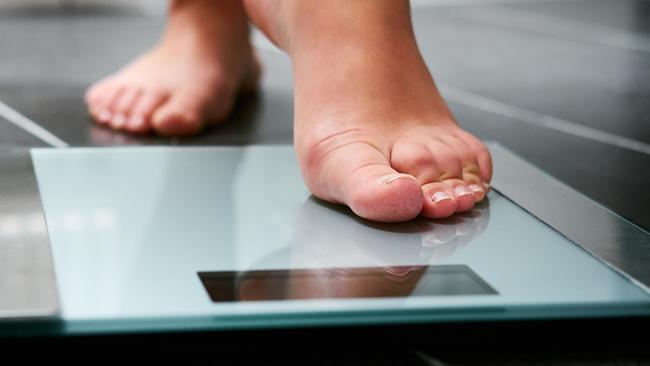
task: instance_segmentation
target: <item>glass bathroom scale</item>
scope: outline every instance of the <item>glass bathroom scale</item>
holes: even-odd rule
[[[292,146],[87,148],[3,150],[0,159],[0,222],[1,277],[0,323],[20,324],[22,329],[68,335],[190,330],[197,331],[387,324],[546,319],[650,315],[649,272],[646,265],[650,250],[649,234],[550,177],[498,145],[490,145],[496,167],[493,189],[473,210],[442,220],[419,219],[399,224],[378,224],[355,217],[347,208],[323,202],[310,195],[301,178]],[[38,328],[49,321],[58,327]]]

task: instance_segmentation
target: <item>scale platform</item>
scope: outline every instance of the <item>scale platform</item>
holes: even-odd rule
[[[346,208],[325,203],[311,196],[302,181],[292,146],[21,149],[5,149],[0,156],[0,264],[0,331],[19,328],[24,334],[74,335],[142,332],[203,331],[483,321],[505,321],[650,315],[649,234],[543,173],[498,145],[490,145],[496,169],[492,192],[474,210],[443,220],[420,219],[400,224],[377,224],[357,218]]]

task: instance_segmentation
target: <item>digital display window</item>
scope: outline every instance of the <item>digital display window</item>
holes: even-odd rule
[[[354,298],[384,298],[407,297],[475,295],[497,295],[497,291],[487,283],[466,265],[437,265],[429,266],[371,267],[274,270],[260,270],[241,272],[198,272],[200,279],[213,302],[268,301],[311,299]]]

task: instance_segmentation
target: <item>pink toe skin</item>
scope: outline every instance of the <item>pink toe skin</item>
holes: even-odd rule
[[[474,194],[475,202],[479,202],[483,200],[485,198],[485,194],[486,194],[482,184],[480,183],[471,183],[467,185],[473,193]]]
[[[449,191],[445,185],[439,182],[435,182],[424,185],[422,189],[425,198],[425,202],[421,214],[426,217],[431,218],[445,218],[454,214],[457,209],[457,202],[453,194]]]
[[[110,123],[112,128],[116,130],[121,130],[124,126],[126,123],[127,118],[124,114],[118,113],[112,116],[114,117],[112,118]]]
[[[145,133],[149,131],[148,125],[146,120],[144,116],[139,114],[136,114],[129,117],[125,126],[126,130],[132,133]]]
[[[417,217],[421,210],[423,205],[423,198],[421,189],[418,182],[411,178],[404,177],[392,180],[388,183],[384,183],[376,180],[369,180],[356,187],[349,200],[348,204],[355,213],[359,216],[369,220],[381,222],[398,222],[407,221]]]
[[[158,108],[151,119],[151,127],[159,134],[163,136],[188,136],[198,134],[202,130],[206,117],[206,109],[212,101],[207,94],[179,93],[173,96]]]
[[[101,110],[97,112],[96,119],[97,123],[101,125],[106,125],[110,124],[112,117],[112,115],[110,111],[106,110]]]
[[[469,210],[474,207],[475,202],[475,198],[474,194],[470,188],[466,184],[462,183],[457,183],[452,186],[452,191],[456,199],[457,205],[456,212],[464,212]]]
[[[194,135],[200,132],[202,128],[201,120],[198,114],[179,113],[175,112],[170,112],[160,117],[154,117],[153,126],[157,133],[163,136],[187,136]]]

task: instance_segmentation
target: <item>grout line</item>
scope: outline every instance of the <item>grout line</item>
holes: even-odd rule
[[[446,85],[438,84],[445,99],[474,108],[510,118],[517,121],[562,132],[583,138],[650,155],[650,144],[624,137],[611,133],[588,127],[566,120],[545,115],[532,111],[514,106],[486,97]],[[37,124],[0,101],[0,115],[45,142],[55,147],[68,147],[69,145]],[[281,53],[279,49],[273,45],[260,34],[254,35],[253,40],[254,45],[259,48]]]
[[[443,84],[438,84],[445,99],[474,108],[510,118],[517,121],[562,132],[583,138],[650,155],[650,144],[579,124],[574,122],[541,114],[536,112],[507,104],[496,100]],[[253,43],[257,48],[283,53],[277,48],[260,33],[253,35]]]
[[[650,155],[650,144],[593,128],[584,126],[570,121],[545,115],[529,110],[510,105],[496,100],[466,91],[445,85],[439,84],[443,95],[445,99],[477,109],[513,119],[521,122],[562,132],[583,138],[634,151]]]
[[[573,20],[563,19],[557,16],[537,14],[530,11],[502,7],[497,9],[491,8],[471,9],[456,13],[454,17],[470,21],[529,32],[557,37],[564,39],[642,52],[650,52],[650,38],[631,32],[610,27]]]
[[[64,148],[70,146],[65,142],[44,128],[1,101],[0,102],[0,115],[9,122],[24,130],[33,136],[53,147],[60,148]]]
[[[411,352],[417,356],[417,357],[431,366],[448,366],[445,363],[433,357],[426,353],[416,349],[412,349]]]

